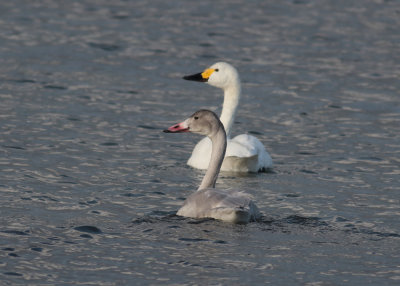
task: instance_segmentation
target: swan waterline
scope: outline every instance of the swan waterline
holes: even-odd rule
[[[172,133],[192,132],[203,135],[210,139],[212,145],[211,156],[207,170],[197,191],[189,196],[176,214],[180,216],[195,218],[212,218],[228,222],[237,223],[247,223],[258,218],[260,214],[250,195],[242,191],[232,190],[216,189],[215,186],[225,154],[227,143],[226,133],[223,125],[214,112],[207,110],[199,110],[183,122],[173,125],[163,132]]]
[[[220,119],[225,128],[227,136],[227,147],[225,157],[221,167],[221,171],[240,172],[252,172],[267,171],[273,167],[273,163],[271,157],[260,140],[253,136],[248,134],[242,134],[230,139],[231,130],[241,94],[241,85],[239,75],[236,69],[231,65],[225,62],[217,62],[202,72],[182,77],[187,80],[202,82],[220,88],[224,90],[224,100]],[[187,163],[191,167],[199,169],[206,169],[211,158],[211,141],[207,137],[200,140],[195,147]]]

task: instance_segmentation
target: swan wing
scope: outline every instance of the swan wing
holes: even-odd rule
[[[248,172],[258,172],[259,170],[272,168],[273,165],[271,157],[265,150],[264,146],[256,137],[246,134],[236,136],[232,139],[228,139],[226,152],[224,161],[221,167],[221,171]],[[191,167],[199,169],[207,169],[210,161],[212,148],[211,140],[207,137],[205,137],[197,143],[187,163]]]
[[[246,136],[239,135],[239,136],[237,136],[232,139],[228,140],[226,152],[225,156],[246,157],[250,157],[258,154],[257,146],[255,145],[250,141],[245,138],[241,138]],[[247,134],[242,134],[245,135]]]
[[[251,154],[251,156],[257,155],[258,156],[257,171],[261,169],[267,169],[272,168],[273,164],[272,159],[268,152],[266,151],[264,146],[259,139],[251,135],[247,134],[242,134],[233,138],[231,141],[235,143],[234,148],[230,150],[229,156],[247,157],[251,157],[249,156],[241,156],[241,154]]]
[[[250,157],[258,155],[260,147],[265,148],[262,144],[258,139],[253,136],[245,134],[240,135],[232,139],[228,139],[226,152],[225,156],[227,157],[231,156],[236,157]],[[207,137],[205,137],[198,142],[193,150],[192,154],[188,161],[189,166],[195,162],[202,162],[206,166],[203,168],[207,168],[211,156],[212,146],[211,140]]]
[[[244,223],[257,218],[259,213],[257,208],[253,202],[251,196],[243,192],[232,190],[224,190],[209,188],[207,189],[199,190],[187,198],[182,207],[177,214],[183,216],[197,218],[203,218],[208,217],[222,220],[237,223]]]

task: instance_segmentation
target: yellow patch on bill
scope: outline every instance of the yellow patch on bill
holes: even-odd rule
[[[203,79],[208,79],[215,70],[216,69],[207,69],[202,73],[201,74]]]

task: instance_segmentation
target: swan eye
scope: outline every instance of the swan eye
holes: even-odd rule
[[[215,72],[218,72],[219,70],[220,69],[215,69]]]
[[[195,116],[194,119],[197,120],[200,118],[197,116]]]

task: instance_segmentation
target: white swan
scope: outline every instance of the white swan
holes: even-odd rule
[[[252,201],[250,195],[240,191],[215,189],[215,185],[225,153],[227,143],[225,130],[221,122],[213,112],[206,110],[199,110],[189,118],[182,122],[174,125],[163,131],[175,133],[180,132],[191,132],[207,136],[212,141],[212,155],[205,175],[198,190],[187,198],[182,206],[177,213],[177,215],[194,218],[212,218],[235,223],[245,223],[257,219],[260,215],[256,206]]]
[[[223,62],[217,62],[203,72],[183,77],[188,80],[204,82],[224,90],[224,101],[220,119],[224,126],[227,134],[228,140],[226,154],[221,169],[222,171],[245,172],[254,172],[263,171],[272,168],[273,165],[271,157],[265,149],[262,143],[256,137],[246,134],[239,135],[231,139],[230,134],[231,128],[233,123],[236,110],[239,103],[241,88],[239,76],[237,70],[230,64]],[[199,142],[195,147],[187,164],[198,169],[206,169],[211,157],[211,141],[206,137]]]

